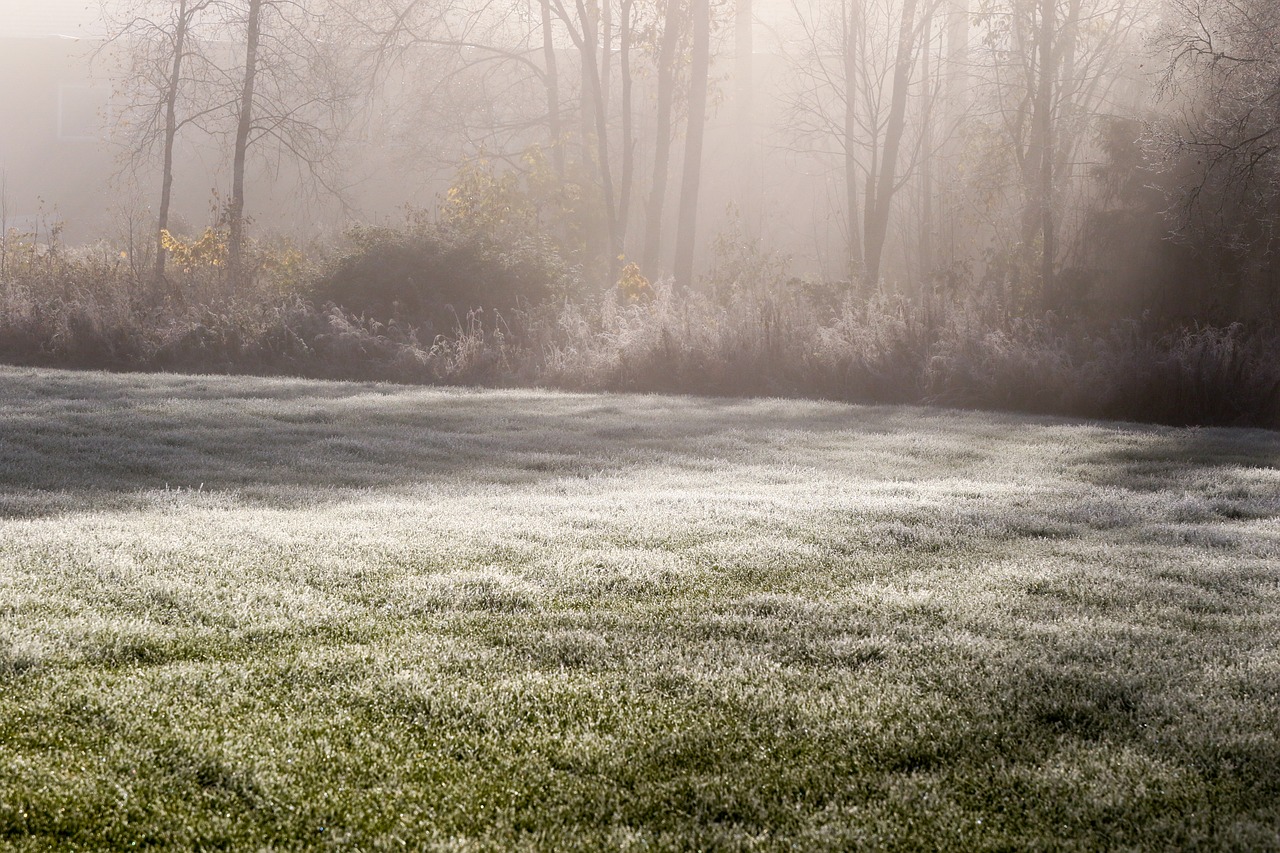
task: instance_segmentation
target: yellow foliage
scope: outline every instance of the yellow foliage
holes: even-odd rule
[[[219,268],[225,265],[228,251],[227,235],[218,229],[208,226],[200,237],[192,241],[186,241],[174,235],[166,229],[161,231],[161,243],[176,265],[188,274],[200,268]]]
[[[306,256],[293,245],[287,243],[274,249],[259,247],[259,269],[270,274],[274,282],[283,289],[288,289],[299,285],[305,277],[306,263]]]
[[[532,207],[519,185],[519,176],[510,172],[498,174],[486,158],[478,158],[463,165],[454,184],[448,189],[441,214],[443,220],[496,233],[503,226],[523,223],[534,218]]]
[[[540,234],[551,236],[566,257],[579,257],[585,252],[589,235],[598,228],[604,214],[595,194],[582,190],[591,181],[584,176],[582,164],[569,164],[567,174],[560,174],[542,147],[534,145],[522,152],[518,167],[504,170],[483,155],[463,163],[442,202],[440,216],[443,222],[500,236],[505,239]]]
[[[654,299],[654,293],[650,282],[641,272],[638,264],[632,262],[623,266],[617,286],[620,299],[626,304],[646,304]]]

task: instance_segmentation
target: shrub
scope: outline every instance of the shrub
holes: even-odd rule
[[[574,276],[549,239],[532,234],[506,245],[483,231],[444,225],[427,225],[396,229],[363,227],[350,232],[355,249],[333,262],[316,286],[314,296],[317,302],[332,302],[347,311],[385,322],[395,319],[420,326],[424,339],[454,334],[471,311],[480,311],[489,317],[506,317],[564,294],[573,287]]]

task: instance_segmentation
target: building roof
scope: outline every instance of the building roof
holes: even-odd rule
[[[105,32],[101,0],[0,0],[0,38],[45,38],[49,37],[100,38]]]

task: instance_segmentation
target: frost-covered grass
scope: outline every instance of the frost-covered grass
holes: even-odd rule
[[[795,402],[428,389],[279,380],[87,374],[1,368],[0,382],[0,848],[25,850],[172,847],[395,849],[1280,849],[1280,434],[1259,431],[1181,430],[916,409]]]

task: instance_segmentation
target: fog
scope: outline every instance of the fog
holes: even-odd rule
[[[57,228],[66,240],[138,240],[157,229],[197,236],[208,224],[230,228],[233,267],[239,231],[326,240],[354,223],[400,224],[408,213],[430,217],[460,200],[479,216],[522,204],[527,226],[549,235],[590,275],[609,282],[631,261],[650,282],[672,278],[679,287],[760,286],[799,278],[856,293],[995,294],[1014,311],[1077,311],[1119,317],[1150,310],[1227,320],[1275,314],[1277,287],[1273,255],[1280,100],[1277,8],[1266,0],[1229,5],[1200,0],[587,0],[167,0],[10,0],[0,9],[3,231],[35,235]]]

